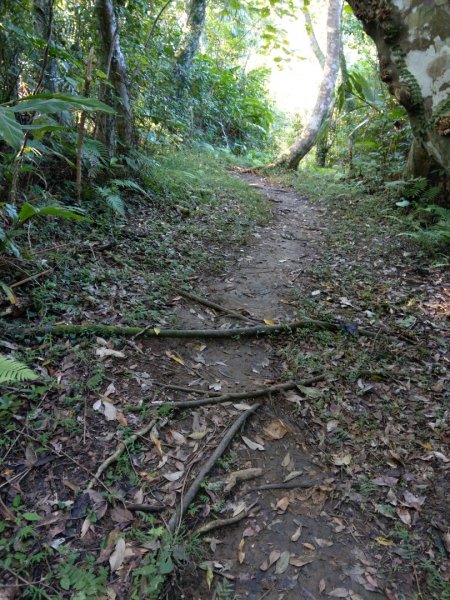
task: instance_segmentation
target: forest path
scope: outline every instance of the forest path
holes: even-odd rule
[[[250,516],[237,524],[225,527],[205,536],[210,546],[208,560],[201,565],[223,575],[216,575],[209,590],[204,573],[193,581],[190,573],[181,586],[186,599],[226,598],[281,600],[322,598],[330,594],[335,597],[362,598],[381,598],[372,575],[376,559],[367,554],[367,541],[361,535],[351,512],[347,514],[333,496],[337,483],[335,473],[328,470],[321,459],[322,449],[308,450],[304,429],[298,423],[304,398],[298,392],[288,392],[263,401],[241,433],[235,437],[230,450],[212,474],[212,480],[226,479],[230,472],[251,468],[262,468],[262,477],[237,486],[227,498],[212,490],[206,492],[212,507],[222,506],[226,511],[217,517],[229,516],[257,503]],[[238,310],[260,322],[281,322],[294,319],[297,313],[292,290],[301,295],[303,275],[324,251],[325,211],[292,190],[250,174],[239,174],[240,178],[266,196],[273,205],[273,218],[269,226],[257,228],[249,244],[238,250],[223,278],[200,278],[195,292],[228,308]],[[197,360],[202,376],[191,379],[191,385],[216,389],[222,393],[260,388],[282,380],[286,365],[280,352],[280,339],[208,340],[205,345],[172,343],[169,351],[176,353],[190,366]],[[198,329],[230,325],[235,319],[221,316],[190,302],[184,302],[176,310],[177,327]],[[218,409],[209,407],[185,418],[183,432],[191,430],[191,420],[226,424],[235,419],[242,406],[229,404]],[[300,483],[297,489],[250,490],[262,485],[281,483]],[[303,390],[307,396],[321,393],[320,387]],[[212,510],[205,504],[205,516]],[[268,559],[274,563],[266,569]],[[186,378],[177,381],[186,385]]]

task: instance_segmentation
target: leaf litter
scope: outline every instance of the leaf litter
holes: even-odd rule
[[[339,598],[379,598],[381,591],[388,599],[399,600],[405,590],[424,594],[427,574],[416,565],[428,562],[443,579],[449,575],[440,561],[442,549],[449,551],[450,541],[440,506],[436,489],[445,484],[450,460],[442,401],[448,390],[448,334],[435,315],[436,305],[429,301],[440,284],[416,277],[413,265],[404,263],[405,283],[419,298],[418,312],[410,319],[405,291],[395,284],[400,272],[379,259],[377,279],[369,282],[346,252],[339,248],[324,285],[321,273],[307,272],[303,284],[318,309],[343,319],[342,334],[321,338],[309,332],[299,333],[289,349],[263,341],[240,342],[239,349],[227,341],[219,352],[214,344],[197,345],[194,356],[187,345],[171,343],[170,350],[160,338],[148,344],[138,338],[121,350],[98,338],[94,352],[87,342],[67,343],[61,364],[46,371],[57,376],[58,392],[50,390],[27,423],[29,435],[44,432],[50,441],[40,454],[26,455],[28,475],[7,484],[7,510],[17,492],[35,508],[41,523],[48,522],[47,538],[55,552],[62,544],[75,550],[80,543],[85,552],[94,551],[98,564],[105,564],[117,577],[107,588],[114,598],[126,588],[124,574],[140,567],[144,555],[156,556],[161,547],[162,522],[154,517],[154,537],[138,542],[133,532],[149,531],[141,513],[128,510],[126,505],[163,506],[167,517],[236,414],[249,409],[248,403],[203,408],[171,417],[169,426],[159,424],[125,451],[123,461],[111,466],[95,490],[86,490],[86,481],[95,470],[129,434],[149,422],[148,415],[135,410],[145,406],[153,416],[152,401],[161,398],[168,402],[181,396],[177,391],[154,389],[153,379],[218,392],[235,379],[238,386],[251,388],[277,379],[280,366],[292,374],[294,362],[310,375],[322,367],[330,376],[318,386],[302,386],[268,401],[263,411],[234,442],[215,472],[215,476],[197,499],[187,519],[190,528],[215,511],[215,518],[245,513],[250,503],[242,498],[250,486],[246,479],[237,479],[224,503],[222,493],[230,473],[259,468],[266,483],[279,482],[282,469],[291,470],[282,483],[300,483],[281,494],[276,489],[256,493],[260,504],[253,515],[208,539],[219,560],[203,562],[208,593],[214,589],[214,573],[226,573],[236,584],[236,591],[252,577],[261,591],[274,583],[263,577],[270,567],[281,589],[293,589],[300,568],[306,575],[310,593]],[[279,323],[294,303],[262,293],[262,283],[246,280],[241,303],[254,298],[256,304],[249,312],[255,315],[261,302],[262,320]],[[377,325],[400,327],[427,339],[420,352],[399,337],[387,341],[355,338],[357,326]],[[85,349],[95,356],[111,382],[102,394],[91,371],[76,357]],[[86,406],[70,406],[77,380],[94,378],[86,393]],[[315,208],[283,194],[283,198],[308,219],[316,219]],[[13,448],[2,473],[5,483],[15,476],[19,460]],[[292,258],[285,244],[282,254],[284,278],[298,249],[292,246]],[[177,316],[188,327],[197,314],[189,316],[178,305]],[[211,312],[201,317],[219,327],[225,324]],[[342,277],[342,271],[351,266],[353,282]],[[52,492],[48,481],[60,482],[56,496]],[[325,482],[313,483],[319,473],[326,474]],[[233,373],[230,382],[218,369]],[[44,454],[57,459],[39,463]],[[74,432],[55,423],[69,423]],[[261,238],[258,244],[278,244]],[[41,351],[45,371],[46,348]],[[291,293],[285,285],[283,298]]]

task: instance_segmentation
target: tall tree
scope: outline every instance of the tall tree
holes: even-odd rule
[[[188,83],[194,57],[199,45],[201,35],[205,26],[207,0],[188,0],[187,9],[187,17],[185,26],[183,30],[180,42],[175,57],[176,63],[177,95],[181,96]]]
[[[100,118],[98,125],[98,136],[108,147],[112,155],[115,145],[114,127],[117,133],[118,142],[125,148],[131,147],[134,141],[133,130],[133,124],[126,62],[121,48],[119,33],[113,0],[97,0],[96,7],[100,36],[100,43],[103,68],[111,83],[114,92],[113,103],[118,113],[114,120],[109,115],[105,115]],[[111,100],[108,88],[105,86],[103,92],[103,100],[107,102]]]
[[[58,90],[58,68],[57,61],[51,55],[52,38],[54,37],[53,28],[53,0],[33,0],[33,5],[35,20],[35,26],[37,34],[47,46],[44,52],[42,77],[41,86],[44,90],[55,94]]]
[[[323,75],[316,103],[309,120],[299,139],[274,162],[275,166],[281,166],[290,169],[296,169],[299,163],[312,148],[317,138],[319,131],[331,108],[333,100],[333,95],[339,67],[341,5],[341,0],[329,0],[327,22],[327,50],[323,70]]]
[[[448,74],[450,67],[450,2],[446,0],[423,1],[412,0],[346,0],[362,23],[366,32],[375,42],[378,52],[381,79],[388,84],[390,91],[405,108],[408,114],[415,140],[412,148],[409,162],[411,175],[423,175],[424,157],[428,157],[450,174],[450,89],[448,81]]]

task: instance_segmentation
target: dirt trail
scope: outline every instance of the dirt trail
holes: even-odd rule
[[[206,537],[210,547],[207,553],[215,572],[223,574],[234,589],[234,598],[278,600],[321,598],[332,592],[335,597],[362,598],[381,598],[371,580],[372,567],[380,557],[369,556],[364,538],[360,538],[351,512],[342,511],[332,497],[338,481],[320,462],[320,452],[312,455],[306,447],[304,433],[297,424],[296,411],[301,410],[301,397],[291,393],[291,403],[282,394],[263,402],[261,408],[250,419],[242,433],[265,450],[250,449],[239,435],[231,446],[233,462],[225,467],[230,471],[253,467],[263,468],[263,477],[237,486],[224,504],[224,516],[229,516],[244,501],[246,506],[258,502],[251,516],[239,523],[216,531]],[[239,175],[273,202],[273,220],[269,226],[256,229],[253,241],[238,252],[224,278],[200,281],[197,292],[228,308],[243,310],[254,319],[279,321],[294,318],[296,309],[290,304],[290,290],[302,290],[302,272],[322,252],[324,222],[321,210],[291,190],[281,188],[253,175]],[[171,350],[200,362],[201,377],[176,378],[180,383],[219,389],[223,392],[257,388],[278,381],[283,371],[282,361],[277,351],[277,340],[210,341],[199,353],[197,344],[171,344]],[[183,302],[177,310],[177,325],[190,328],[228,326],[234,319],[220,316],[191,302]],[[220,598],[222,576],[216,576],[209,591],[206,584],[205,573],[200,571],[201,584],[196,576],[194,584],[189,574],[183,585],[185,598]],[[238,411],[231,405],[226,407],[201,409],[193,418],[218,423],[231,422]],[[316,486],[291,489],[250,490],[261,485],[279,483],[297,472],[302,472],[289,482],[319,482]],[[213,505],[222,500],[220,494],[210,490],[208,494]],[[260,568],[271,554],[276,562],[265,571]],[[191,428],[189,415],[184,422],[186,432]],[[214,471],[212,479],[221,477]]]

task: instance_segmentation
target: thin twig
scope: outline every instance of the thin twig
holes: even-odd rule
[[[31,281],[41,277],[47,274],[52,272],[52,269],[47,269],[36,274],[23,279],[8,286],[13,289]]]
[[[189,401],[180,401],[174,402],[158,401],[157,404],[165,405],[176,408],[188,408],[239,400],[260,397],[281,391],[296,389],[299,386],[308,386],[321,381],[326,377],[324,373],[304,381],[283,383],[260,389],[234,393],[230,393],[221,395],[211,395],[205,398]]]
[[[260,491],[276,489],[306,489],[322,483],[322,479],[309,479],[303,479],[299,481],[294,480],[287,482],[271,483],[262,485],[251,489],[245,495],[249,494],[256,491]]]
[[[149,513],[158,512],[163,510],[167,508],[166,506],[162,505],[137,504],[131,504],[125,503],[125,506],[127,510],[134,512],[136,511]]]
[[[201,469],[199,473],[178,506],[176,511],[169,521],[168,526],[169,531],[173,533],[180,525],[187,509],[195,497],[199,489],[205,478],[225,451],[235,435],[240,429],[250,415],[254,413],[261,405],[257,403],[252,406],[237,419],[235,421],[226,433],[217,447],[211,456]]]
[[[163,388],[190,393],[200,394],[203,395],[208,394],[208,396],[218,396],[222,395],[218,392],[212,392],[209,390],[203,390],[196,388],[191,388],[187,386],[183,386],[174,384],[167,384],[160,382],[153,381],[153,384]]]
[[[153,419],[150,423],[123,441],[119,443],[115,452],[106,459],[98,468],[95,474],[89,483],[86,489],[92,489],[97,481],[100,481],[100,478],[104,471],[121,456],[127,447],[129,445],[135,441],[138,437],[146,434],[153,428],[157,421],[157,419]]]
[[[180,289],[172,288],[174,292],[186,298],[194,301],[200,304],[219,311],[240,320],[251,321],[257,321],[257,319],[251,318],[231,309],[229,309],[219,304],[197,295]]]
[[[11,575],[23,583],[31,587],[37,587],[31,582],[30,582],[20,575],[12,570],[2,562],[1,567]],[[48,600],[52,600],[52,599],[46,592],[39,588],[39,592],[42,597]],[[48,586],[42,582],[38,582],[40,586],[44,585],[50,589],[53,589],[49,586]]]

